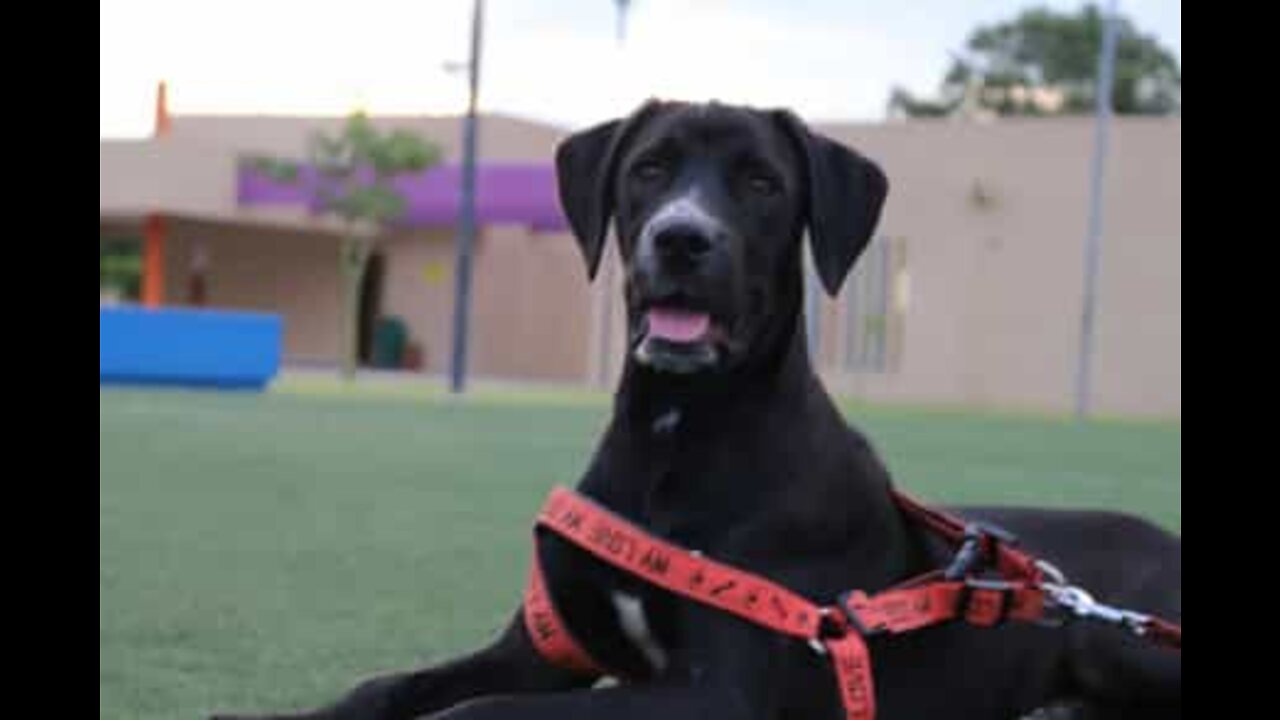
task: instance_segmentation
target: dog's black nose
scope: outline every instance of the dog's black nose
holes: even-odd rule
[[[661,229],[654,237],[655,249],[663,260],[698,261],[711,250],[712,242],[709,231],[690,223],[677,223]]]

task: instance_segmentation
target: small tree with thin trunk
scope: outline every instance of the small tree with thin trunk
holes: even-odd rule
[[[362,112],[351,115],[337,134],[319,132],[312,135],[308,147],[308,163],[313,172],[305,175],[296,161],[282,158],[256,157],[249,159],[259,171],[280,182],[295,183],[307,181],[320,212],[340,219],[344,225],[339,257],[340,270],[342,375],[347,379],[354,377],[358,356],[357,329],[361,280],[379,238],[388,226],[403,216],[408,202],[394,187],[393,181],[400,176],[425,170],[440,161],[439,147],[413,132],[401,129],[385,132],[378,130]]]

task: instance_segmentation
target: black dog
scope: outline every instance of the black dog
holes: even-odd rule
[[[890,477],[865,438],[847,425],[811,370],[802,332],[802,237],[807,229],[816,267],[827,291],[833,295],[872,234],[888,191],[885,176],[871,160],[814,133],[788,112],[653,102],[630,116],[569,137],[556,154],[562,201],[593,276],[613,217],[625,262],[630,348],[610,424],[577,490],[670,541],[758,573],[825,604],[850,587],[873,592],[947,563],[951,551],[901,515],[890,498]],[[536,652],[519,614],[493,645],[443,666],[371,679],[330,707],[292,717],[345,719],[368,718],[597,718],[602,720],[712,718],[839,718],[842,714],[831,667],[807,645],[664,592],[610,568],[554,536],[546,536],[539,552],[550,593],[571,630],[598,661],[637,681],[592,689],[597,679],[551,666]],[[1045,707],[1073,716],[1180,716],[1180,651],[1161,650],[1112,628],[1076,624],[1059,629],[1014,623],[983,630],[958,621],[903,635],[870,638],[879,718],[1013,718]],[[1180,620],[1180,541],[1139,520],[1114,514],[1023,510],[966,510],[1009,529],[1104,600]]]

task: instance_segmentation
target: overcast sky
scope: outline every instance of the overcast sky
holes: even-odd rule
[[[632,0],[625,42],[620,46],[615,37],[616,10],[614,0],[491,0],[487,1],[481,96],[482,108],[579,127],[625,113],[646,97],[722,100],[794,108],[811,119],[881,119],[890,88],[897,83],[917,92],[933,91],[954,52],[976,25],[1008,18],[1033,2],[1000,0]],[[465,106],[465,79],[442,69],[448,61],[465,61],[472,0],[101,0],[101,137],[135,137],[149,133],[155,82],[167,78],[174,113],[344,113],[360,107],[372,113],[459,113]],[[1119,9],[1180,57],[1181,0],[1125,0]],[[1083,3],[1055,1],[1037,3],[1070,10]]]

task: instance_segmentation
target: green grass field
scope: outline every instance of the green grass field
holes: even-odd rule
[[[213,710],[279,709],[325,701],[371,672],[437,660],[486,640],[515,607],[525,572],[529,520],[550,484],[574,483],[607,416],[606,401],[588,393],[489,391],[468,402],[451,401],[434,392],[382,390],[352,393],[288,383],[266,395],[101,390],[100,396],[100,715],[105,719],[194,718]],[[1052,419],[850,407],[848,415],[872,436],[901,486],[929,500],[1104,507],[1137,512],[1181,532],[1181,424],[1104,422],[1080,425]]]

